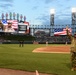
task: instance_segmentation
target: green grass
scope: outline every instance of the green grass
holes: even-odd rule
[[[40,45],[42,44],[37,45],[31,44],[25,44],[25,46],[23,47],[19,47],[19,45],[17,44],[0,44],[0,68],[7,68],[16,69],[28,71],[32,71],[39,70],[37,71],[45,73],[49,73],[52,74],[50,73],[61,75],[76,75],[76,71],[71,71],[71,65],[70,58],[70,54],[61,54],[45,53],[32,53],[33,49],[41,47],[43,47],[46,45],[44,44]],[[51,46],[61,46],[59,45],[48,45]]]

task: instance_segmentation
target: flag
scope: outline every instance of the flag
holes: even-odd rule
[[[54,28],[54,35],[66,35],[66,29],[64,28]],[[72,29],[70,28],[68,29],[71,34],[72,30]]]
[[[36,75],[39,75],[38,71],[36,69]]]
[[[16,20],[8,20],[6,21],[12,23],[12,28],[17,29],[18,29],[18,21]]]
[[[4,25],[8,25],[8,24],[7,20],[2,20],[2,24]]]
[[[29,22],[24,22],[25,25],[29,25]]]
[[[2,13],[2,19],[4,19],[4,13]]]

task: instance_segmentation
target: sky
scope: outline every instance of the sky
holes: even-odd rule
[[[71,9],[74,7],[76,7],[76,0],[0,0],[0,16],[2,13],[6,13],[7,11],[7,13],[12,12],[13,13],[14,11],[17,15],[17,13],[24,15],[22,16],[26,16],[26,21],[27,21],[32,25],[50,25],[50,9],[55,9],[55,17],[54,22],[55,20],[55,25],[59,25],[58,24],[60,25],[63,24],[61,25],[66,24],[71,24],[71,18],[72,14]],[[0,17],[1,19],[1,15]]]

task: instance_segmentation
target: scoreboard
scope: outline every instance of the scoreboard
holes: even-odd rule
[[[26,23],[18,23],[18,33],[26,33],[24,34],[30,33],[29,22],[24,22]]]
[[[27,29],[27,26],[23,23],[18,23],[18,33],[26,33]]]

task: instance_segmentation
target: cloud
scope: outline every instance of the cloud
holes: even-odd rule
[[[9,8],[13,9],[10,7],[13,7],[13,1],[15,0],[0,0],[0,11],[3,12],[4,11],[5,12],[9,10],[11,9]]]
[[[55,25],[64,25],[71,24],[71,19],[66,18],[64,19],[56,19],[55,21]]]
[[[36,20],[40,20],[41,21],[43,25],[49,25],[50,21],[49,15],[41,15],[43,16],[38,16],[40,17],[36,18]]]
[[[4,8],[5,6],[8,7],[12,7],[13,5],[13,1],[15,0],[0,0],[0,6]]]
[[[35,10],[39,7],[37,6],[35,6],[31,9]]]
[[[71,14],[69,13],[62,13],[55,16],[55,23],[56,25],[61,24],[59,25],[67,24],[71,24]]]
[[[0,7],[5,9],[5,8],[9,9],[7,8],[14,6],[11,4],[1,4]]]
[[[70,14],[61,14],[63,15],[59,14],[57,15],[56,15],[54,19],[54,24],[56,25],[60,25],[58,24],[62,25],[67,24],[71,24],[71,18]],[[44,15],[40,16],[37,18],[36,19],[41,21],[42,23],[42,25],[50,25],[50,16],[48,15]]]
[[[55,0],[45,0],[46,5],[47,4],[50,3],[54,1],[57,1]]]
[[[0,2],[13,2],[13,0],[0,0]]]
[[[53,3],[53,2],[62,4],[64,3],[61,3],[62,1],[66,3],[67,2],[72,1],[70,0],[45,0],[45,4]]]
[[[62,14],[58,14],[54,17],[56,18],[57,17],[68,17],[66,18],[71,17],[71,14],[69,13],[60,13]]]
[[[27,1],[27,2],[31,0],[25,0],[23,1]]]

